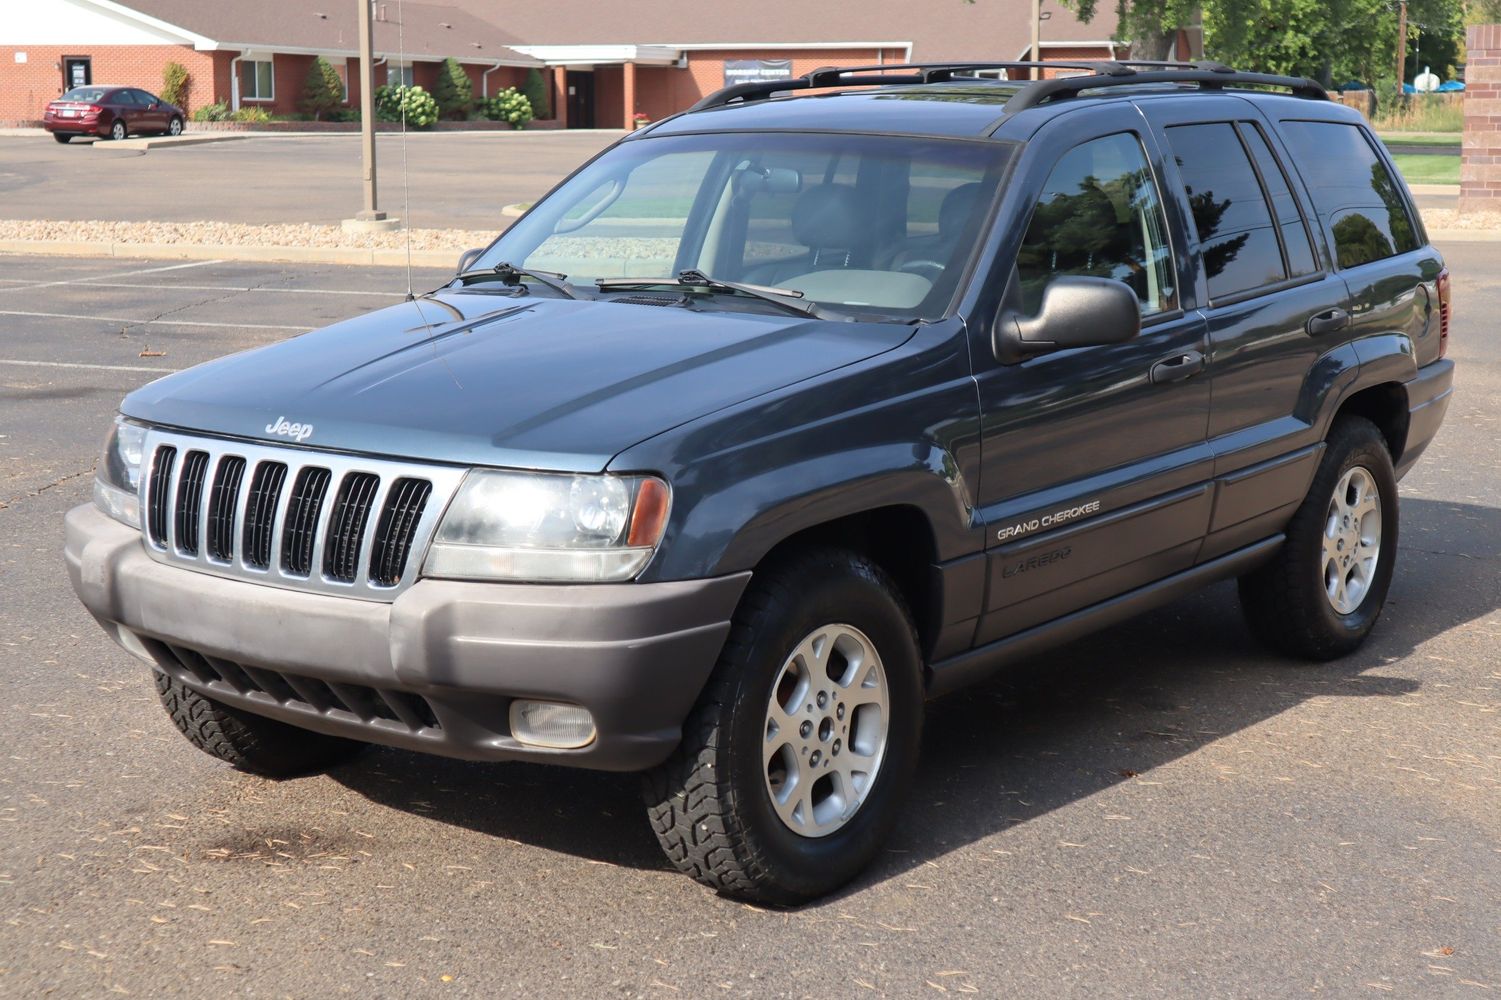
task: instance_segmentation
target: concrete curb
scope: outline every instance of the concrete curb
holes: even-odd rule
[[[194,260],[217,260],[251,262],[316,263],[345,265],[398,267],[408,264],[407,250],[398,248],[349,248],[270,246],[245,246],[202,244],[159,244],[31,240],[0,240],[0,253],[86,257],[114,257],[140,259]],[[412,250],[410,259],[413,266],[452,269],[456,264],[459,252],[443,250]]]
[[[1414,184],[1409,186],[1410,191],[1415,195],[1459,196],[1460,192],[1460,185],[1430,184]]]
[[[95,149],[106,150],[136,150],[145,151],[164,148],[239,140],[249,137],[250,133],[230,132],[216,133],[184,134],[177,136],[158,136],[129,138],[118,141],[95,141],[92,145]]]
[[[1450,230],[1430,230],[1427,234],[1433,243],[1469,242],[1474,243],[1494,243],[1501,242],[1501,231],[1491,230],[1480,230],[1452,229]]]

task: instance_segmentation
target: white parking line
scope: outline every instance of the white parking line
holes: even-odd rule
[[[165,375],[173,373],[181,369],[168,369],[137,366],[40,361],[13,359],[0,359],[0,365],[99,370],[133,372],[142,372]]]
[[[34,318],[49,318],[94,321],[113,324],[117,323],[132,326],[170,326],[248,330],[265,330],[306,332],[313,328],[298,326],[155,319],[147,320],[94,315],[8,310],[0,310],[0,316],[14,316]]]
[[[225,262],[220,260],[199,261],[158,267],[137,269],[42,282],[24,283],[15,288],[0,289],[5,291],[14,290],[23,290],[81,284],[95,284],[101,279],[117,278],[165,272],[206,266]],[[11,279],[9,283],[14,283],[15,279]]]

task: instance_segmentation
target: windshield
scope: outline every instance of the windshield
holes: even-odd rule
[[[690,268],[715,279],[797,291],[807,300],[857,315],[933,318],[944,313],[975,246],[1012,146],[998,142],[887,136],[793,133],[735,133],[648,138],[623,142],[583,169],[504,234],[475,265],[477,269],[505,262],[529,269],[564,273],[574,285],[615,278],[670,278]]]
[[[82,87],[69,90],[58,100],[82,102],[95,102],[101,100],[106,91],[104,87]]]

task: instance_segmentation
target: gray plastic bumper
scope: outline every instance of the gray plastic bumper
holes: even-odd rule
[[[1399,479],[1413,467],[1437,434],[1452,398],[1454,365],[1452,360],[1442,359],[1419,368],[1417,377],[1405,384],[1409,402],[1409,417],[1405,448],[1395,468]]]
[[[140,534],[85,504],[67,514],[65,558],[78,597],[122,647],[217,700],[309,729],[441,755],[480,760],[528,759],[610,770],[641,770],[663,760],[680,739],[680,727],[716,661],[749,573],[713,579],[649,584],[535,585],[418,581],[390,604],[304,593],[214,577],[154,562],[142,548]],[[589,708],[599,733],[592,744],[577,750],[552,750],[521,744],[510,734],[509,706],[516,697],[565,702]]]

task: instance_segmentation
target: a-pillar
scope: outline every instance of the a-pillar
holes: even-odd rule
[[[1464,111],[1461,181],[1459,208],[1461,214],[1476,212],[1501,212],[1501,23],[1471,26],[1467,32],[1468,55],[1465,74]]]
[[[552,67],[552,107],[554,118],[560,128],[567,128],[569,105],[567,86],[567,71],[565,67]]]
[[[636,65],[628,61],[623,64],[623,84],[622,88],[623,106],[622,127],[629,129],[634,128],[634,117],[636,113]]]

